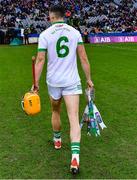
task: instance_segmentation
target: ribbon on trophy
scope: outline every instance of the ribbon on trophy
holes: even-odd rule
[[[94,102],[95,98],[95,94],[94,89],[86,89],[85,91],[88,103],[84,111],[80,125],[81,128],[81,130],[85,122],[86,124],[87,122],[87,133],[90,137],[92,134],[96,136],[96,137],[101,135],[100,132],[100,127],[103,131],[104,128],[107,128],[103,121],[103,120],[99,111]]]

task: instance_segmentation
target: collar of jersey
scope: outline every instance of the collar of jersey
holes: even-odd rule
[[[59,22],[53,22],[52,25],[57,24],[64,24],[66,22],[62,21],[57,21]]]

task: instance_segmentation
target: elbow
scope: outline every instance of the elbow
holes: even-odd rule
[[[42,56],[38,56],[37,60],[38,58],[38,61],[44,61],[46,59]]]
[[[40,62],[45,60],[45,52],[38,52],[37,57],[37,61]]]
[[[45,61],[45,57],[41,56],[37,56],[37,63]]]

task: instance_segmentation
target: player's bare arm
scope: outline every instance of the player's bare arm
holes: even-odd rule
[[[89,86],[91,89],[94,85],[91,79],[91,75],[90,66],[87,55],[85,49],[84,45],[80,45],[77,47],[77,51],[80,58],[81,64],[85,74],[87,81],[88,86]]]
[[[43,68],[45,61],[45,52],[38,52],[36,60],[35,69],[35,74],[36,82],[36,86],[39,87],[39,81]]]

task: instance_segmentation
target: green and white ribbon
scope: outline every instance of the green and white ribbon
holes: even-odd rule
[[[100,136],[100,132],[99,125],[103,131],[104,128],[107,128],[103,121],[103,120],[99,111],[93,101],[94,96],[94,92],[88,91],[87,90],[85,91],[88,99],[88,103],[84,111],[80,125],[81,129],[83,127],[84,123],[87,123],[87,134],[90,135],[92,134],[96,136]]]

